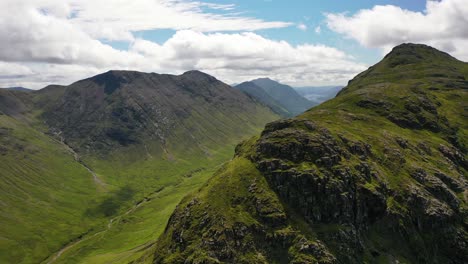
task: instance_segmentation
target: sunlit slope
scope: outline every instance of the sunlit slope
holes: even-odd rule
[[[405,44],[397,47],[379,63],[359,75],[335,98],[295,118],[269,124],[258,138],[254,138],[239,145],[234,159],[222,169],[199,191],[185,198],[171,217],[167,228],[154,247],[154,263],[278,263],[467,263],[468,232],[466,228],[468,183],[468,148],[468,65],[444,53],[423,45]]]

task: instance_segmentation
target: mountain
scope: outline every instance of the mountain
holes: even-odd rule
[[[19,91],[27,92],[34,91],[32,90],[27,88],[21,87],[9,87],[4,89]]]
[[[294,87],[294,88],[299,94],[307,99],[317,105],[330,99],[334,98],[339,91],[344,87],[340,86],[324,86],[322,87]]]
[[[155,263],[468,263],[467,201],[468,187],[468,64],[428,46],[413,44],[403,44],[396,47],[381,61],[355,77],[336,97],[294,118],[270,123],[260,135],[238,145],[234,159],[225,165],[198,191],[184,198],[170,218],[168,225],[154,247],[154,254],[143,259],[152,259]]]
[[[132,249],[151,243],[152,236],[160,234],[170,214],[183,196],[200,187],[219,165],[231,158],[236,142],[261,131],[265,123],[280,118],[267,108],[241,92],[202,72],[190,71],[179,76],[129,71],[111,71],[65,86],[51,85],[37,91],[24,92],[5,89],[0,92],[0,263],[71,263],[107,263],[128,262],[139,255]],[[128,234],[132,239],[123,239]]]
[[[277,82],[267,78],[262,78],[246,82],[235,87],[241,89],[245,92],[254,97],[259,101],[270,107],[274,112],[286,117],[293,117],[303,112],[313,106],[314,104],[300,95],[291,87]],[[262,93],[258,88],[260,88],[266,93]],[[283,113],[285,109],[288,113]],[[270,95],[267,97],[265,94]]]
[[[286,117],[292,116],[292,114],[287,110],[278,102],[274,99],[267,93],[266,93],[264,89],[258,86],[252,82],[245,82],[235,86],[235,88],[240,90],[271,109],[272,111],[281,116]]]
[[[134,144],[140,144],[149,141],[156,142],[152,151],[170,156],[182,150],[186,153],[192,150],[204,152],[213,144],[218,144],[252,129],[262,123],[260,118],[270,114],[242,93],[206,74],[196,71],[187,72],[179,76],[151,74],[137,72],[112,71],[77,82],[65,88],[64,93],[60,101],[48,107],[43,115],[48,125],[58,134],[64,137],[71,146],[83,152],[107,151]]]

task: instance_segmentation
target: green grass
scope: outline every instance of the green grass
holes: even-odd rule
[[[213,173],[216,167],[194,173],[191,177],[185,177],[177,183],[147,197],[150,201],[143,202],[141,206],[134,211],[120,218],[114,222],[109,230],[96,237],[78,245],[64,254],[57,263],[126,263],[139,258],[148,252],[146,248],[154,243],[156,239],[163,231],[169,218],[176,206],[184,196],[200,187]],[[233,155],[230,151],[228,155]]]
[[[218,141],[204,143],[203,153],[185,138],[178,139],[180,144],[168,149],[170,156],[158,152],[158,144],[150,141],[144,146],[131,146],[112,153],[104,158],[89,155],[80,157],[84,163],[95,172],[104,185],[95,184],[92,173],[74,159],[73,154],[61,143],[42,133],[39,125],[31,126],[24,122],[5,115],[0,115],[1,150],[0,165],[1,212],[0,217],[0,263],[47,263],[60,249],[77,241],[84,240],[61,254],[56,262],[72,263],[105,263],[134,259],[145,252],[135,253],[136,249],[154,241],[162,231],[171,213],[182,197],[199,187],[213,172],[215,168],[231,158],[234,152],[235,143],[244,137],[240,134],[227,136],[222,144]],[[135,210],[128,211],[136,204],[146,200]],[[109,219],[115,219],[111,228],[107,230]],[[259,131],[259,128],[249,127],[247,131]],[[188,148],[180,148],[184,143]]]
[[[85,217],[85,211],[91,204],[91,200],[98,197],[99,193],[89,172],[75,161],[71,155],[58,143],[37,131],[5,115],[0,115],[0,122],[3,133],[1,139],[1,146],[6,149],[0,157],[0,188],[1,192],[0,221],[0,263],[32,263],[40,261],[59,248],[66,242],[88,231],[90,227],[102,221],[101,219],[93,219]]]

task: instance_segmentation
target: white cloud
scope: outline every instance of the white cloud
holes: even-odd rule
[[[355,74],[365,69],[364,65],[355,62],[352,57],[337,49],[321,45],[303,45],[293,46],[284,41],[274,41],[253,33],[228,34],[216,33],[208,34],[186,30],[177,32],[174,36],[162,45],[139,39],[134,42],[131,51],[140,54],[151,61],[159,61],[160,63],[157,67],[162,70],[166,69],[176,73],[191,69],[198,69],[209,73],[229,83],[238,82],[258,77],[273,76],[280,80],[294,85],[323,84],[344,84]]]
[[[443,50],[450,53],[460,59],[468,60],[468,51],[466,48],[468,45],[468,4],[466,0],[443,0],[439,1],[427,1],[425,12],[415,12],[391,5],[381,6],[377,5],[370,9],[363,9],[352,15],[344,14],[326,14],[328,28],[349,38],[355,39],[362,45],[366,47],[382,48],[383,52],[387,52],[394,46],[406,42],[424,43]]]
[[[203,32],[224,31],[252,31],[261,29],[278,28],[294,25],[292,23],[273,21],[264,21],[260,19],[240,16],[235,14],[227,13],[222,14],[204,11],[204,9],[212,9],[226,11],[234,10],[234,5],[221,5],[201,2],[177,0],[134,0],[130,2],[127,0],[71,0],[72,11],[74,15],[71,22],[80,26],[93,37],[114,40],[132,40],[132,32],[137,31],[160,29],[169,29],[180,30],[189,29]]]
[[[316,27],[315,27],[314,31],[316,32],[314,33],[320,34],[321,32],[321,28],[322,27],[318,26]]]
[[[114,49],[89,36],[86,32],[72,23],[67,18],[69,11],[68,6],[60,4],[56,5],[55,1],[37,1],[38,6],[22,0],[19,0],[14,2],[8,3],[9,1],[0,3],[0,60],[14,62],[42,62],[64,64],[74,63],[95,65],[100,66],[126,64],[131,64],[131,61],[138,59],[132,54]]]
[[[10,63],[2,62],[0,60],[0,82],[6,84],[11,80],[28,77],[29,76],[33,74],[33,71],[29,68],[23,65],[14,63]],[[12,85],[5,85],[5,87],[14,86]]]
[[[306,31],[308,27],[306,27],[308,26],[302,23],[301,23],[297,25],[297,28],[303,31]]]
[[[252,32],[238,33],[227,33],[232,30],[247,31],[265,28],[288,26],[283,22],[271,22],[219,12],[229,12],[236,6],[230,5],[218,5],[199,2],[176,0],[138,0],[129,2],[120,0],[71,0],[67,2],[59,0],[10,0],[0,2],[0,77],[0,86],[23,86],[31,88],[40,88],[50,83],[65,84],[111,69],[138,70],[147,72],[180,73],[187,70],[198,69],[209,73],[228,83],[244,81],[252,78],[269,76],[290,84],[302,85],[343,84],[355,74],[365,69],[364,65],[357,63],[342,51],[322,45],[305,45],[293,46],[284,41],[273,41]],[[168,28],[178,30],[171,38],[161,44],[134,37],[134,31],[151,29]],[[121,51],[101,42],[101,38],[125,40],[129,43],[129,50]],[[214,9],[218,10],[215,14],[208,11]],[[211,31],[222,31],[226,33],[215,33]]]

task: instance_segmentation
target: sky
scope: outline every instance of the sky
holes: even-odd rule
[[[51,84],[67,85],[76,81],[110,70],[130,70],[174,74],[180,74],[189,70],[201,70],[227,83],[237,83],[261,77],[268,77],[293,86],[311,86],[344,85],[354,76],[377,62],[396,45],[408,42],[427,44],[447,52],[461,60],[468,61],[468,0],[441,0],[437,1],[413,0],[243,0],[5,0],[0,2],[0,87],[20,86],[35,89],[39,89]]]

